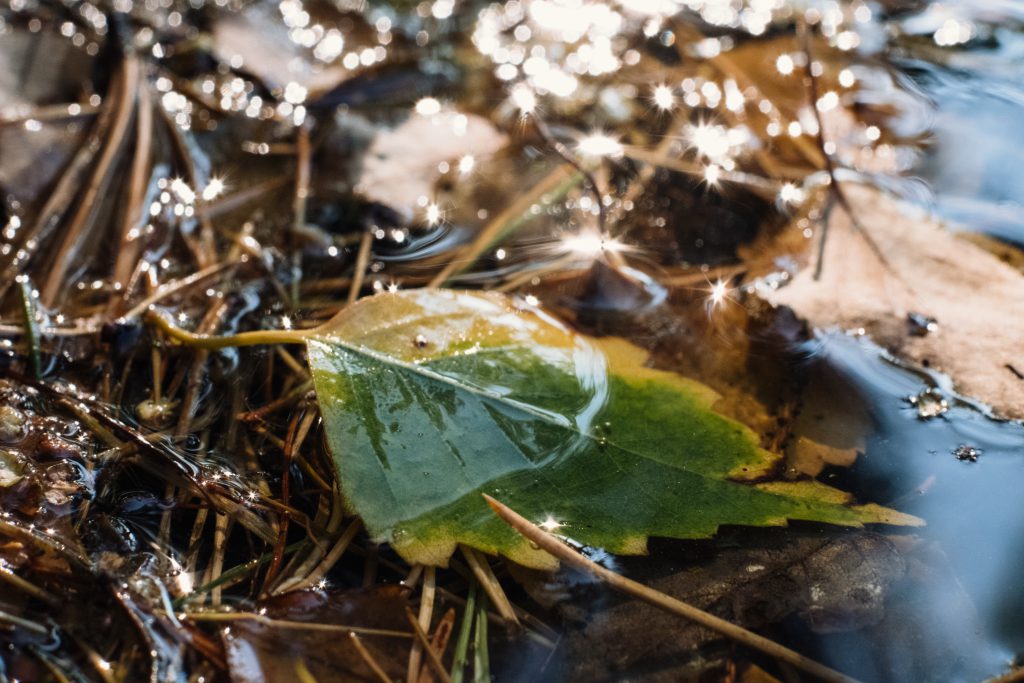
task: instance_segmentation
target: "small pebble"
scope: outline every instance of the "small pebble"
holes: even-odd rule
[[[6,406],[0,406],[0,441],[7,442],[11,442],[17,440],[24,434],[26,421],[24,414],[16,408],[4,405]]]
[[[974,447],[963,444],[960,444],[953,452],[954,455],[958,460],[968,462],[977,462],[978,458],[982,454],[982,450]]]

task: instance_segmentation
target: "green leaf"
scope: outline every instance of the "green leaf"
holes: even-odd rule
[[[873,505],[850,506],[845,494],[816,482],[751,484],[740,481],[764,474],[777,457],[760,448],[752,430],[713,411],[716,394],[706,386],[671,373],[645,367],[646,352],[620,339],[593,339],[573,332],[541,312],[500,294],[443,290],[413,290],[364,299],[312,333],[306,341],[326,431],[346,502],[376,539],[387,541],[410,562],[445,564],[459,542],[534,567],[552,566],[552,559],[532,547],[491,512],[479,494],[486,492],[536,522],[558,521],[561,535],[620,554],[644,553],[647,537],[700,538],[712,536],[721,525],[779,525],[798,518],[851,526],[869,522],[917,525],[918,519]]]

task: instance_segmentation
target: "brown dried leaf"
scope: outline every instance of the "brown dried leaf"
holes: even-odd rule
[[[421,197],[432,198],[435,180],[441,175],[437,167],[444,162],[451,164],[451,173],[458,175],[458,162],[464,155],[472,155],[476,161],[495,153],[507,144],[507,137],[481,116],[444,110],[437,114],[425,115],[414,112],[407,120],[395,128],[383,131],[373,140],[363,162],[363,172],[356,189],[369,198],[404,214],[406,219],[411,218]]]
[[[845,188],[857,217],[885,255],[892,270],[883,265],[840,208],[832,210],[822,278],[815,282],[811,267],[797,274],[789,285],[766,294],[771,303],[789,306],[817,328],[864,329],[879,343],[903,357],[951,376],[958,392],[984,401],[1003,417],[1024,419],[1024,382],[1018,374],[1022,369],[1021,341],[1024,337],[1024,276],[992,254],[950,232],[942,224],[876,190],[851,186]],[[938,320],[938,330],[924,336],[913,335],[908,328],[907,314],[920,313]]]

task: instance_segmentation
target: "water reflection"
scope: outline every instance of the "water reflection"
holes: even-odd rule
[[[1024,647],[1024,626],[1018,617],[1024,607],[1024,594],[1017,576],[1024,557],[1024,516],[1019,492],[1024,484],[1024,428],[1018,423],[996,421],[949,395],[949,409],[943,416],[925,420],[907,399],[929,389],[940,391],[928,373],[913,372],[886,359],[882,350],[865,340],[837,333],[824,335],[810,343],[811,356],[805,409],[797,424],[798,434],[841,448],[851,443],[837,443],[853,424],[863,427],[863,453],[849,471],[826,473],[879,501],[927,519],[927,526],[917,532],[925,542],[935,545],[931,553],[950,566],[951,581],[915,582],[901,603],[911,606],[913,620],[927,638],[910,649],[900,650],[905,643],[882,643],[883,652],[863,652],[857,648],[878,648],[879,643],[867,637],[822,639],[823,656],[842,669],[870,680],[903,680],[907,675],[927,672],[932,680],[975,680],[1000,673]],[[946,659],[936,654],[942,643],[957,648],[956,669],[944,672],[934,667]],[[980,451],[976,462],[956,455],[964,446]],[[977,617],[976,628],[972,628],[972,611]]]
[[[1024,130],[1019,124],[1024,98],[1020,77],[1023,73],[1024,38],[1018,25],[1020,8],[1010,3],[979,2],[961,7],[962,13],[972,15],[973,25],[985,28],[987,36],[958,49],[936,53],[932,46],[915,43],[899,46],[896,62],[934,104],[929,149],[916,170],[929,184],[934,194],[934,209],[942,216],[970,230],[984,232],[1007,241],[1024,244],[1024,225],[1020,210],[1024,197],[1024,175],[1015,172],[1024,160]]]

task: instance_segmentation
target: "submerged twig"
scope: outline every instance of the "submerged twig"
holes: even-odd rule
[[[829,190],[848,217],[852,226],[863,239],[877,259],[889,272],[896,273],[889,261],[877,243],[857,217],[837,178],[835,165],[832,155],[828,153],[824,133],[824,123],[817,105],[819,94],[818,80],[813,68],[814,62],[810,39],[810,33],[806,22],[800,20],[797,25],[797,31],[801,38],[806,58],[806,77],[809,89],[810,104],[817,126],[816,139],[824,161],[825,169],[829,179]],[[825,246],[828,234],[829,221],[825,220],[822,224],[817,261],[813,276],[814,281],[820,279],[824,263]]]
[[[603,195],[596,179],[592,172],[584,167],[576,155],[554,136],[547,125],[541,117],[534,113],[529,117],[535,129],[542,139],[567,163],[578,171],[584,178],[588,187],[594,196],[598,211],[598,228],[603,234],[607,224],[607,218]]]
[[[350,641],[357,652],[373,673],[381,683],[391,683],[391,680],[377,661],[362,643],[358,635],[354,631],[348,634]]]
[[[217,622],[252,621],[270,627],[291,630],[300,630],[332,632],[354,633],[371,636],[399,638],[414,638],[415,634],[410,632],[370,628],[356,626],[285,620],[268,617],[257,613],[247,612],[207,612],[199,611],[186,613],[185,617],[189,620],[196,621]]]
[[[588,572],[611,587],[633,596],[665,611],[683,617],[723,635],[735,641],[792,665],[805,672],[830,683],[856,683],[856,679],[836,671],[773,641],[654,589],[613,572],[596,563],[570,547],[557,537],[543,530],[505,505],[486,494],[482,494],[488,504],[498,516],[532,543],[561,561],[578,569]]]
[[[427,656],[427,662],[431,667],[434,673],[442,683],[451,683],[451,679],[448,673],[444,668],[443,664],[437,652],[435,651],[415,615],[410,608],[406,607],[405,611],[407,619],[413,629],[415,637],[423,649],[423,651]]]
[[[499,613],[505,621],[507,627],[515,629],[522,627],[511,604],[485,558],[476,550],[467,546],[459,546],[463,553],[478,582],[490,599]]]
[[[515,201],[493,218],[477,235],[474,241],[454,258],[428,283],[427,287],[433,288],[443,285],[453,276],[472,266],[483,253],[505,235],[514,230],[527,220],[531,208],[536,202],[544,203],[563,196],[583,178],[580,173],[563,165],[558,165],[544,178],[524,193],[518,196]]]

